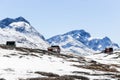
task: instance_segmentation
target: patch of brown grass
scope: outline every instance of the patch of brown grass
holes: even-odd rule
[[[25,79],[28,80],[76,80],[74,79],[83,80],[90,80],[86,77],[73,75],[63,75],[65,76],[54,77],[44,78],[46,77],[42,78],[35,78]]]
[[[57,74],[44,72],[38,72],[40,71],[34,73],[39,74],[44,76],[53,77],[59,77],[59,75]]]
[[[109,68],[112,67],[110,65],[102,64],[98,63],[100,64],[93,64],[95,63],[88,65],[72,65],[74,66],[82,68],[90,69],[102,71],[114,72],[118,72],[117,69],[113,68]]]
[[[110,66],[109,65],[101,64],[92,64],[85,67],[88,69],[93,69],[103,71],[115,72],[119,72],[114,68],[110,68]]]

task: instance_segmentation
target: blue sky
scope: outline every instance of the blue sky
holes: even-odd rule
[[[119,43],[120,46],[120,40],[119,36],[120,32],[119,30],[120,24],[120,0],[1,0],[0,3],[0,20],[6,18],[6,17],[15,18],[21,16],[22,16],[28,20],[31,24],[38,31],[47,38],[51,37],[58,34],[62,34],[72,30],[76,30],[83,29],[88,32],[94,37],[98,37],[102,38],[106,36],[110,37],[112,40],[113,41]]]

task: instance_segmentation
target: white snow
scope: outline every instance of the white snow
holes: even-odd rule
[[[36,71],[51,72],[56,73],[60,75],[67,74],[71,74],[69,73],[73,70],[78,70],[78,68],[69,66],[72,64],[68,62],[67,62],[64,60],[63,59],[52,56],[44,55],[40,57],[42,58],[39,58],[31,56],[27,56],[24,58],[19,58],[19,56],[11,56],[10,58],[6,57],[3,57],[4,54],[5,55],[8,55],[13,53],[15,54],[19,53],[19,51],[9,50],[3,50],[5,49],[1,50],[3,49],[0,50],[1,52],[0,54],[3,54],[3,55],[1,55],[0,56],[0,76],[1,74],[0,78],[4,78],[8,80],[15,80],[19,78],[23,78],[21,79],[25,78],[36,77],[39,75],[35,74],[34,75],[32,74]]]
[[[60,46],[65,46],[67,44],[73,45],[70,47],[63,48],[61,47],[61,48],[63,52],[68,53],[73,53],[79,55],[83,55],[81,56],[85,55],[83,56],[87,55],[91,55],[94,51],[88,48],[82,43],[76,40],[69,35],[68,34],[68,39],[64,42],[62,42],[58,45]],[[54,45],[57,44],[53,42],[52,44]],[[78,45],[79,45],[79,46],[78,47]]]
[[[120,66],[120,58],[114,58],[119,56],[116,54],[111,54],[99,53],[101,54],[96,54],[88,56],[86,57],[92,59],[98,62],[105,64],[119,64]],[[118,52],[118,54],[119,54],[119,53]]]
[[[27,31],[28,30],[29,32],[28,28],[29,30],[31,28],[29,24],[25,22],[19,21],[21,22],[14,22],[9,25],[9,26],[13,26],[13,28],[20,27],[25,27]]]
[[[97,74],[103,74],[107,72],[105,72],[93,70],[83,68],[79,68],[71,65],[78,65],[81,63],[77,62],[71,62],[68,60],[72,60],[76,61],[79,59],[75,58],[70,58],[66,59],[54,56],[55,55],[45,55],[47,54],[41,55],[43,53],[30,53],[27,55],[22,55],[26,53],[24,52],[13,50],[0,49],[0,78],[3,78],[7,80],[15,80],[31,78],[40,77],[46,77],[44,76],[33,73],[37,71],[44,72],[48,72],[55,73],[61,75],[76,75],[85,76],[91,79],[91,80],[94,79],[113,79],[107,76],[93,76],[84,74],[72,73],[74,71],[82,72],[86,72],[92,74],[96,73],[95,74],[99,73]],[[107,55],[101,54],[102,55],[98,54],[96,54],[98,55],[86,56],[86,61],[88,62],[92,59],[97,61],[100,62],[104,62],[101,60],[105,60],[102,58]],[[38,57],[30,55],[33,54],[38,56]],[[105,59],[109,59],[112,57],[109,57]],[[108,61],[106,62],[105,63],[109,62],[108,63],[111,61]],[[117,63],[119,64],[120,62],[118,61]],[[19,57],[22,56],[21,58]],[[82,62],[81,64],[83,64]],[[13,54],[15,55],[12,55]],[[100,60],[102,61],[99,61]]]
[[[33,27],[25,22],[14,22],[9,25],[10,26],[14,27],[12,28],[7,28],[1,29],[0,27],[0,37],[1,39],[0,40],[1,44],[6,44],[6,41],[16,41],[16,46],[19,47],[23,47],[36,48],[47,49],[47,48],[49,45],[46,41],[41,38],[42,35],[37,32]],[[15,30],[16,27],[19,27],[17,28],[21,27],[25,28],[25,31],[27,31],[23,33]]]

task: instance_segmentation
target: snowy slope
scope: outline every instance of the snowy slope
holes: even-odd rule
[[[94,54],[90,56],[83,57],[77,56],[64,55],[60,54],[59,56],[55,54],[54,55],[47,52],[43,54],[41,51],[41,53],[26,51],[27,50],[23,51],[17,50],[16,49],[12,50],[4,49],[0,48],[0,79],[3,80],[30,80],[36,80],[40,79],[44,80],[43,77],[44,78],[48,78],[46,79],[45,80],[58,80],[58,79],[59,78],[55,79],[52,78],[59,77],[63,77],[66,75],[67,75],[66,77],[71,77],[75,78],[73,79],[72,80],[78,79],[76,80],[95,80],[95,79],[99,80],[103,79],[112,80],[110,79],[116,80],[118,79],[117,75],[120,75],[119,73],[120,71],[119,64],[120,66],[119,58],[113,59],[117,61],[114,65],[109,68],[108,67],[109,67],[110,64],[107,65],[107,62],[110,62],[112,56],[109,58],[107,58],[105,66],[104,64],[96,63],[94,62],[100,59],[98,56],[98,54]],[[101,56],[101,61],[97,61],[99,62],[103,62],[104,60],[104,56]],[[71,80],[71,79],[63,79],[63,78],[59,80],[63,80]],[[97,64],[102,65],[97,68]],[[113,71],[109,71],[113,69],[113,68],[117,69]],[[107,67],[108,68],[109,69],[105,70],[103,69]],[[104,55],[106,54],[102,54],[100,55]],[[93,61],[94,59],[96,60],[94,61]],[[32,79],[35,78],[37,79]]]
[[[49,46],[47,42],[45,40],[43,36],[39,33],[31,26],[29,22],[22,17],[19,17],[15,19],[7,18],[0,21],[0,39],[1,37],[0,42],[1,44],[5,44],[7,40],[8,41],[16,41],[17,46],[19,47],[23,47],[38,48],[45,49]]]
[[[64,34],[55,36],[48,39],[46,40],[52,45],[62,45],[60,46],[66,50],[67,49],[69,49],[71,51],[70,49],[72,48],[72,50],[78,52],[76,53],[80,52],[78,53],[83,53],[84,50],[84,53],[87,49],[88,51],[86,52],[89,52],[91,48],[91,52],[93,50],[97,51],[99,50],[103,50],[107,47],[111,47],[118,48],[119,46],[115,43],[114,43],[107,37],[106,37],[102,39],[92,38],[90,34],[91,33],[89,33],[84,30],[74,30],[69,32],[68,32]],[[77,49],[82,49],[80,50],[75,50]]]
[[[86,46],[82,43],[76,40],[69,35],[67,36],[57,36],[59,37],[55,38],[55,42],[54,43],[54,39],[47,40],[52,43],[49,44],[53,45],[57,45],[61,46],[62,52],[65,53],[63,52],[68,53],[72,53],[70,54],[74,53],[80,55],[84,56],[82,55],[88,55],[92,54],[93,51],[88,48],[86,47],[88,46]]]
[[[103,50],[107,47],[119,48],[119,45],[111,41],[108,37],[105,37],[101,39],[99,38],[94,38],[90,40],[89,39],[88,46],[88,47],[92,48],[94,50]]]

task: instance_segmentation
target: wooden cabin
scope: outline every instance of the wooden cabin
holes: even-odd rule
[[[113,48],[111,47],[109,48],[104,48],[106,49],[102,52],[107,53],[113,53]]]
[[[16,47],[16,45],[15,41],[7,41],[6,44],[6,46],[12,47]]]
[[[55,53],[60,53],[61,50],[59,46],[55,45],[57,46],[54,46],[48,47],[48,51],[57,52]]]

